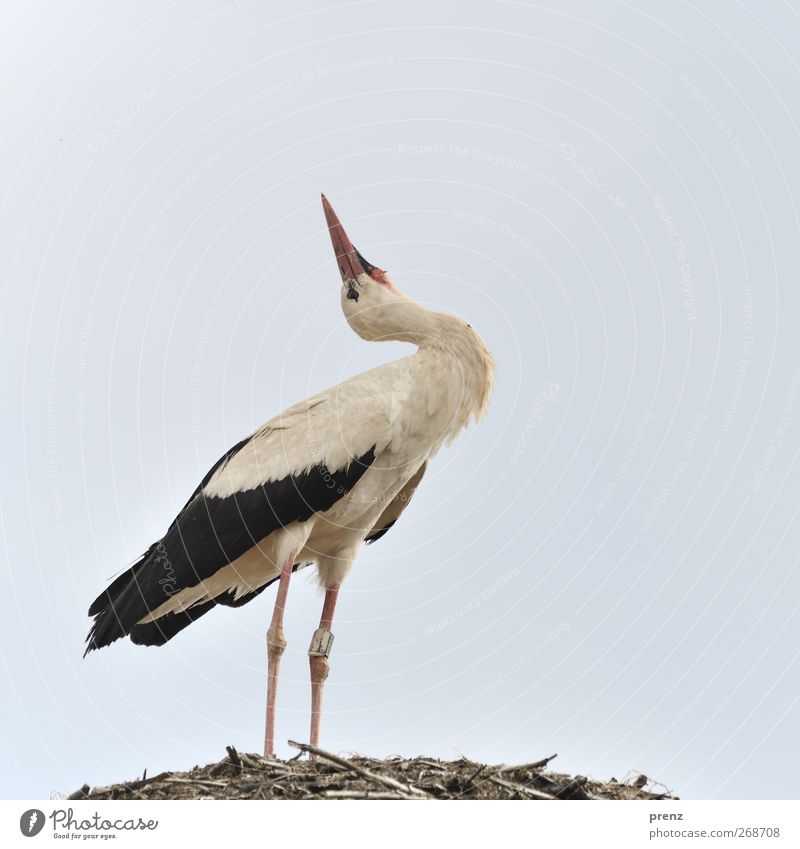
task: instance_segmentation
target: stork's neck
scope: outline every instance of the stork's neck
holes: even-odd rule
[[[361,297],[350,300],[348,293],[342,295],[342,306],[349,324],[360,337],[368,341],[396,340],[415,344],[420,349],[413,357],[425,370],[426,364],[442,374],[438,378],[447,381],[447,407],[458,407],[451,412],[455,420],[462,427],[471,417],[480,418],[486,410],[493,383],[494,360],[479,335],[464,321],[453,316],[427,308],[390,286],[380,286],[365,276],[361,283]]]
[[[477,332],[467,323],[451,315],[430,310],[418,305],[425,315],[424,319],[420,314],[420,323],[425,329],[413,341],[418,345],[420,354],[450,361],[459,374],[463,388],[463,404],[465,416],[481,419],[487,408],[493,384],[495,362],[490,352]]]

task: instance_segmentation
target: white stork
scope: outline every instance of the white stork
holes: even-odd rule
[[[369,263],[354,247],[324,194],[322,204],[342,279],[341,304],[347,322],[360,337],[368,341],[397,340],[417,345],[416,353],[358,375],[293,406],[227,451],[206,475],[164,535],[128,571],[116,578],[88,609],[94,621],[87,639],[87,652],[104,647],[127,634],[138,645],[162,645],[216,605],[242,606],[278,580],[273,616],[267,634],[268,678],[264,752],[274,756],[275,705],[280,661],[286,645],[282,625],[291,575],[299,568],[316,563],[319,581],[325,592],[321,620],[309,647],[312,700],[310,743],[318,746],[323,687],[333,638],[331,627],[339,589],[364,543],[376,541],[390,529],[410,501],[432,456],[470,422],[484,416],[492,387],[494,360],[473,327],[454,316],[428,309],[400,292],[386,272]]]

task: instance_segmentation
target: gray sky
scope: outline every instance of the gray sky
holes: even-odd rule
[[[5,451],[0,520],[5,591],[0,595],[3,677],[0,795],[34,797],[219,759],[226,744],[257,752],[262,745],[269,592],[241,610],[216,610],[160,650],[120,643],[82,660],[87,606],[110,578],[162,534],[201,476],[226,448],[291,402],[409,350],[400,344],[365,344],[346,327],[318,193],[327,193],[360,250],[417,300],[464,316],[480,331],[498,361],[497,386],[488,417],[438,456],[402,522],[360,557],[340,596],[322,737],[327,749],[522,762],[559,752],[559,768],[607,778],[640,769],[686,797],[781,797],[798,793],[794,764],[785,756],[799,724],[800,340],[797,329],[800,17],[788,4],[563,2],[556,11],[526,3],[298,2],[279,19],[256,2],[108,3],[78,1],[57,14],[46,3],[8,5],[0,35],[4,119],[0,131],[0,338],[5,414],[0,420]],[[307,649],[322,604],[319,590],[304,576],[291,586],[278,719],[279,740],[308,737]]]

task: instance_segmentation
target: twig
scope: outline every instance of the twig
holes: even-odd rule
[[[190,777],[191,778],[172,776],[164,779],[165,782],[172,783],[176,783],[217,787],[225,787],[228,782],[217,780],[213,780]]]
[[[407,795],[395,792],[379,791],[332,790],[328,790],[321,793],[324,798],[335,799],[371,799],[394,800],[407,800]]]
[[[492,775],[487,779],[505,788],[515,790],[533,799],[546,800],[552,800],[556,798],[553,795],[527,787],[519,783],[500,778],[496,775]]]
[[[171,775],[172,773],[168,771],[164,771],[154,776],[144,778],[131,782],[128,786],[132,789],[138,789],[146,785],[163,779]],[[112,785],[107,788],[103,788],[103,790],[111,790],[116,785]],[[101,789],[97,788],[98,792]]]
[[[439,771],[443,771],[445,768],[441,763],[436,761],[420,758],[416,759],[416,763],[422,764],[439,770]]]
[[[557,752],[555,754],[532,763],[517,765],[504,765],[499,771],[500,774],[508,771],[529,770],[538,770],[547,766],[551,761],[557,757]]]
[[[428,798],[428,794],[422,790],[412,785],[405,785],[391,778],[374,773],[345,759],[314,746],[289,740],[288,744],[293,747],[317,756],[334,764],[345,770],[353,771],[370,780],[399,791],[407,796],[411,795],[421,798]]]

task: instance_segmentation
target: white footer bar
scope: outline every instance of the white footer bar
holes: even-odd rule
[[[708,846],[719,847],[773,847],[777,849],[800,847],[800,803],[787,801],[596,801],[498,801],[420,802],[368,801],[308,802],[266,801],[0,801],[0,843],[3,847],[85,843],[177,849],[196,841],[205,846],[217,844],[223,849],[253,847],[311,847],[317,844],[323,849],[375,849],[423,849],[442,839],[447,846],[504,847],[613,847],[617,849],[652,847]]]

